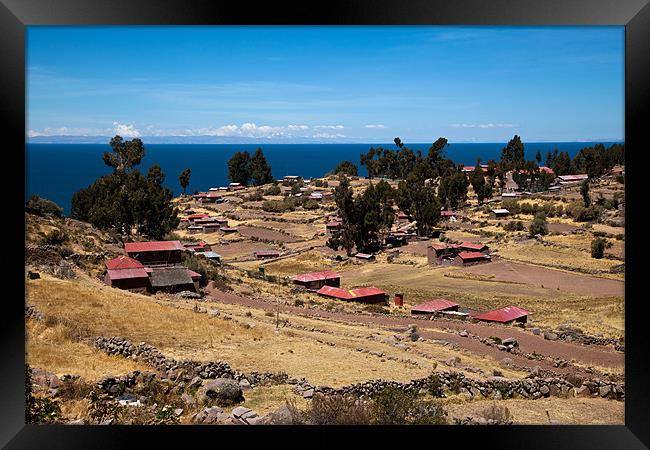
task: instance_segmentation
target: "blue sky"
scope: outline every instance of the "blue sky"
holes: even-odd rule
[[[66,135],[89,136],[209,136],[236,138],[264,138],[286,143],[306,138],[325,142],[390,142],[396,135],[408,142],[430,142],[443,135],[453,142],[502,142],[518,133],[526,142],[545,141],[620,140],[624,135],[624,27],[616,27],[270,27],[27,27],[27,128],[29,137]]]

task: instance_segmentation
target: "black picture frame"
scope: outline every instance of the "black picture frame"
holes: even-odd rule
[[[24,295],[24,271],[11,264],[4,270],[13,290],[3,292],[2,365],[3,383],[0,442],[7,448],[107,448],[139,446],[133,439],[140,438],[157,441],[165,447],[175,444],[189,446],[198,434],[216,445],[224,445],[224,439],[234,438],[242,445],[249,445],[251,436],[275,442],[273,435],[284,435],[277,442],[287,443],[286,438],[309,445],[327,438],[331,430],[346,434],[346,439],[357,437],[381,443],[392,437],[397,439],[397,445],[423,445],[408,441],[420,439],[442,445],[442,436],[453,439],[453,446],[479,445],[483,448],[500,447],[529,448],[646,448],[650,445],[648,373],[648,351],[644,344],[644,321],[641,309],[645,299],[642,294],[642,247],[630,244],[641,241],[643,188],[641,171],[647,166],[642,158],[649,150],[644,138],[645,122],[650,104],[649,58],[650,50],[650,7],[647,0],[545,0],[486,0],[427,1],[369,0],[290,3],[261,3],[185,0],[0,0],[0,41],[2,106],[0,110],[6,130],[5,155],[17,152],[25,142],[25,27],[31,25],[290,25],[602,25],[624,25],[626,30],[625,95],[626,192],[626,284],[625,289],[626,379],[625,426],[553,426],[398,428],[336,428],[300,430],[290,427],[162,427],[37,426],[24,424],[24,309],[19,297]],[[22,242],[12,237],[24,232],[24,193],[9,193],[4,201],[10,218],[4,221],[12,238],[8,239],[21,252]],[[11,175],[19,177],[26,161],[19,156]],[[26,186],[18,181],[5,186]]]

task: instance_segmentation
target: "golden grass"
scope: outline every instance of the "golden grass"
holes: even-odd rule
[[[108,355],[84,343],[73,341],[69,335],[69,331],[64,325],[58,324],[53,327],[47,327],[43,322],[27,321],[27,339],[26,346],[27,360],[32,367],[43,368],[53,372],[59,376],[66,374],[76,374],[89,381],[94,381],[105,375],[121,375],[134,370],[146,371],[152,369],[134,361],[115,356]]]
[[[447,403],[446,407],[450,419],[457,418],[462,419],[468,416],[478,418],[482,410],[494,404],[508,407],[515,424],[549,424],[549,414],[550,420],[562,424],[604,425],[609,424],[624,425],[624,402],[597,398],[545,398],[534,400],[511,399],[498,401],[486,400],[457,403]]]

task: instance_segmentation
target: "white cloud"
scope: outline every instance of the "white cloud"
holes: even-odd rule
[[[511,128],[517,125],[505,123],[501,123],[473,124],[460,123],[451,124],[451,127],[458,128]]]
[[[288,125],[286,129],[294,131],[299,130],[305,130],[309,128],[307,125]]]
[[[83,128],[78,128],[60,127],[56,128],[48,127],[40,131],[32,130],[28,130],[28,137],[38,137],[42,136],[46,137],[53,136],[93,136],[105,134],[108,130],[103,130]]]
[[[377,128],[382,129],[386,128],[386,126],[382,124],[369,124],[365,125],[365,128],[372,128],[370,129]]]
[[[313,128],[320,129],[342,129],[345,127],[342,125],[317,125]]]
[[[344,138],[347,136],[340,134],[339,134],[319,133],[313,135],[314,138],[325,138],[329,139],[334,138]]]
[[[113,122],[113,127],[114,125],[113,131],[114,133],[123,137],[131,137],[136,138],[141,136],[140,132],[136,129],[133,125],[121,124],[117,122]]]

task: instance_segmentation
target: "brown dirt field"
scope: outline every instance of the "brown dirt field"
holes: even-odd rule
[[[624,296],[624,281],[600,278],[572,273],[514,262],[501,260],[486,264],[476,265],[461,269],[466,272],[483,275],[494,275],[496,280],[523,283],[536,286],[543,286],[547,288],[554,288],[558,287],[560,291],[567,291],[596,297],[605,296]]]
[[[580,361],[584,363],[601,367],[622,367],[624,363],[624,355],[617,352],[558,341],[547,341],[540,337],[514,327],[507,327],[495,325],[444,320],[423,321],[409,317],[387,316],[378,316],[325,311],[313,308],[309,309],[287,305],[280,305],[266,301],[214,290],[210,292],[211,299],[230,304],[236,304],[271,311],[281,310],[288,313],[312,317],[318,317],[349,322],[386,327],[406,327],[413,323],[417,323],[422,336],[428,339],[440,339],[448,341],[477,355],[487,356],[499,361],[506,357],[512,359],[515,365],[526,367],[539,366],[543,369],[552,371],[560,374],[579,373],[585,374],[584,370],[578,367],[554,368],[551,363],[544,361],[529,360],[523,356],[503,353],[494,347],[487,346],[476,340],[440,331],[444,328],[459,330],[466,329],[469,333],[484,337],[497,336],[502,338],[513,337],[517,338],[522,352],[535,352],[557,358]]]
[[[247,238],[255,237],[255,238],[278,241],[289,243],[290,242],[297,242],[301,240],[301,239],[286,233],[283,233],[278,231],[248,226],[239,226],[238,228],[239,234]]]
[[[582,228],[579,226],[563,223],[552,222],[548,222],[548,228],[550,232],[561,233],[569,233],[576,230]],[[531,224],[527,224],[528,227]]]
[[[232,260],[242,258],[253,258],[253,252],[260,250],[266,250],[270,249],[275,250],[280,250],[280,247],[275,244],[273,244],[262,242],[243,241],[239,242],[235,242],[227,245],[212,245],[212,250],[221,255],[226,260]]]

